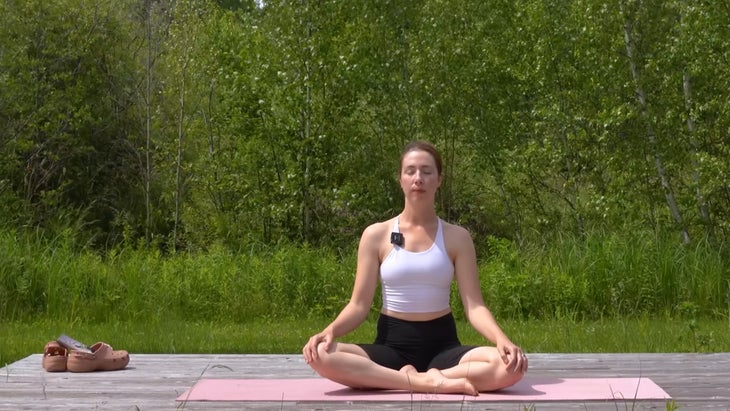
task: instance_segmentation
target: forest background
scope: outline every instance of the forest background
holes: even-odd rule
[[[730,322],[730,277],[728,243],[730,232],[730,7],[726,2],[681,0],[419,0],[277,1],[189,0],[5,0],[0,3],[0,323],[56,318],[73,324],[135,318],[150,321],[172,318],[242,322],[264,318],[331,318],[350,297],[358,235],[369,224],[398,214],[403,202],[397,179],[399,150],[410,140],[425,139],[439,146],[445,159],[444,180],[436,202],[441,217],[468,228],[474,236],[485,298],[501,319],[680,318],[695,332],[695,318]]]

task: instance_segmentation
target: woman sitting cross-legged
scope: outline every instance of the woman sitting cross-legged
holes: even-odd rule
[[[442,181],[442,163],[440,155],[434,146],[427,142],[417,141],[406,146],[401,155],[399,178],[405,201],[402,212],[392,219],[370,225],[363,232],[359,243],[356,274],[351,299],[336,318],[321,332],[311,337],[303,348],[304,360],[322,377],[358,389],[392,389],[426,393],[457,393],[474,395],[511,386],[523,377],[529,365],[524,352],[506,336],[483,301],[478,277],[475,247],[468,230],[441,220],[435,212],[435,195]],[[465,346],[460,343],[450,305],[450,291],[453,280],[457,282],[459,292],[469,324],[494,346]],[[347,344],[335,340],[354,330],[365,321],[372,305],[379,281],[381,285],[382,301],[375,342],[371,344]]]

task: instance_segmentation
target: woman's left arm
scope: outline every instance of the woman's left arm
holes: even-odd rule
[[[468,231],[461,227],[454,225],[450,225],[446,239],[447,247],[454,263],[456,280],[466,316],[471,325],[488,340],[495,344],[502,358],[509,365],[520,366],[523,354],[522,350],[509,339],[498,324],[491,312],[487,307],[484,301],[478,276],[476,253],[473,241]]]

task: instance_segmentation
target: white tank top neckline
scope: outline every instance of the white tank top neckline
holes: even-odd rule
[[[409,251],[397,245],[393,245],[393,248],[380,265],[380,273],[383,308],[397,312],[404,312],[417,313],[442,311],[449,308],[451,285],[454,275],[454,268],[453,263],[449,257],[445,246],[442,220],[439,218],[436,237],[431,247],[426,250],[417,252]],[[392,232],[399,232],[398,219],[396,216]]]

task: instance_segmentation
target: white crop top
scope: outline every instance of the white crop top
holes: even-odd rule
[[[442,222],[439,218],[435,242],[428,250],[421,252],[412,252],[393,244],[393,248],[380,265],[380,271],[382,294],[382,308],[398,312],[405,312],[416,313],[441,311],[450,307],[449,303],[451,286],[454,275],[454,266],[447,253],[443,237]],[[397,217],[392,231],[399,232]]]

